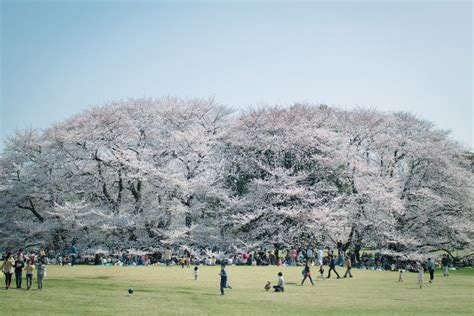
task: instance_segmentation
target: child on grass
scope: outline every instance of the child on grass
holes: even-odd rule
[[[403,275],[404,271],[401,267],[399,270],[399,278],[398,282],[403,282]]]
[[[26,267],[25,266],[26,274],[27,289],[28,291],[31,287],[33,278],[33,273],[34,273],[36,269],[34,264],[32,260],[28,260]]]
[[[226,270],[225,272],[225,267],[223,264],[221,267],[221,272],[219,273],[220,279],[220,287],[221,295],[224,295],[224,289],[227,288],[232,289],[232,288],[228,283],[228,276]]]
[[[322,264],[321,263],[319,270],[320,276],[318,277],[322,278],[320,279],[324,281],[325,277],[324,279],[324,268]]]
[[[275,286],[273,286],[275,292],[284,292],[285,282],[283,278],[283,276],[282,272],[279,272],[278,275],[278,284]]]
[[[418,279],[419,288],[422,289],[423,282],[424,278],[424,269],[420,262],[417,262]]]
[[[193,273],[195,281],[196,279],[197,281],[199,274],[199,270],[198,266],[195,266]]]

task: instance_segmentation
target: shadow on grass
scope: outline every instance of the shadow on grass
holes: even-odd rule
[[[112,277],[110,276],[98,276],[96,277],[77,277],[77,279],[81,279],[98,280],[103,280],[112,279]]]
[[[207,296],[221,296],[221,294],[217,293],[216,294],[210,293],[204,293],[200,295]]]

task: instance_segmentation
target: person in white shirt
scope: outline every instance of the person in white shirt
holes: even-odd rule
[[[320,247],[317,251],[317,257],[319,266],[322,266],[323,264],[323,251]]]
[[[278,284],[274,286],[273,287],[276,293],[277,292],[284,292],[285,285],[285,281],[284,281],[282,272],[279,272],[278,275]]]
[[[417,267],[418,275],[418,280],[419,288],[422,289],[422,287],[424,279],[424,269],[420,262],[417,262],[416,269]]]
[[[199,270],[198,266],[195,266],[193,273],[194,279],[197,280],[199,275]]]

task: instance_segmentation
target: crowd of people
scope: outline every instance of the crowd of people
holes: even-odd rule
[[[23,273],[26,278],[26,288],[30,289],[33,282],[33,276],[36,271],[36,278],[39,290],[43,289],[43,281],[46,274],[46,264],[69,265],[73,266],[78,263],[111,266],[133,266],[164,265],[168,267],[175,265],[179,265],[183,268],[195,265],[193,272],[195,280],[199,279],[199,265],[221,265],[221,270],[219,274],[221,278],[220,287],[221,294],[224,295],[224,289],[232,287],[228,284],[228,276],[225,265],[240,265],[263,266],[271,265],[282,266],[303,266],[301,286],[308,280],[314,287],[314,282],[311,271],[312,266],[317,267],[321,281],[332,277],[332,273],[337,279],[342,278],[336,268],[342,267],[346,269],[343,277],[353,278],[352,268],[362,269],[399,271],[399,281],[403,283],[403,275],[404,271],[418,272],[418,280],[422,288],[424,271],[428,270],[431,284],[434,279],[435,261],[430,258],[424,264],[383,255],[379,253],[361,252],[358,247],[344,251],[342,245],[338,243],[337,250],[317,248],[315,249],[310,245],[303,249],[279,247],[270,250],[258,248],[250,251],[244,250],[238,253],[232,254],[211,255],[207,253],[198,254],[185,248],[174,252],[169,246],[161,252],[156,252],[148,254],[134,254],[125,250],[110,254],[96,253],[92,255],[82,256],[75,245],[70,245],[66,255],[62,255],[42,249],[25,251],[21,248],[15,255],[10,251],[4,256],[1,268],[5,276],[5,287],[9,290],[14,273],[17,288],[22,288]],[[443,276],[449,276],[450,259],[446,253],[440,263],[443,268]],[[278,292],[283,292],[285,285],[282,272],[279,272],[277,285],[272,287]],[[264,289],[269,290],[272,283],[268,282]],[[329,266],[326,276],[324,266]]]
[[[26,289],[28,290],[32,287],[34,274],[36,272],[37,285],[39,290],[43,290],[43,283],[46,272],[47,259],[44,250],[41,249],[38,254],[32,253],[25,254],[21,248],[14,256],[12,252],[7,252],[0,266],[5,277],[5,289],[8,290],[11,286],[13,273],[15,276],[16,289],[21,289],[23,284],[23,274],[25,274],[26,280]]]

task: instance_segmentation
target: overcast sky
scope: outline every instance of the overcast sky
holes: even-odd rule
[[[285,3],[253,2],[226,4],[207,2],[145,2],[139,3],[103,1],[87,2],[1,1],[1,75],[0,122],[2,139],[25,127],[45,127],[90,106],[131,97],[174,95],[184,97],[215,97],[217,101],[239,108],[262,103],[287,104],[304,101],[348,108],[364,106],[386,111],[411,111],[445,129],[451,129],[453,138],[473,149],[473,69],[472,28],[473,6],[471,2],[344,2]]]

